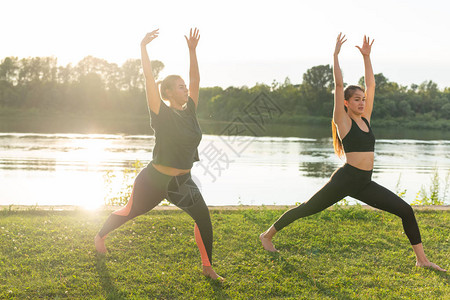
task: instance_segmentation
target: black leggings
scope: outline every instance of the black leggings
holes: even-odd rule
[[[350,196],[376,208],[380,209],[399,216],[402,220],[404,230],[411,244],[414,245],[421,243],[421,238],[418,226],[411,206],[392,192],[372,181],[372,171],[367,171],[356,168],[346,163],[344,166],[336,170],[331,177],[328,183],[320,190],[308,201],[284,213],[274,224],[275,229],[279,231],[294,221],[300,218],[315,214],[338,202],[346,196]]]
[[[211,222],[208,208],[197,186],[192,179],[190,173],[174,177],[160,173],[150,164],[140,172],[135,180],[131,197],[129,201],[125,207],[112,213],[106,221],[98,234],[103,237],[129,220],[135,217],[145,213],[152,209],[164,199],[166,199],[188,213],[195,220],[195,238],[201,254],[202,262],[203,266],[211,266],[212,260],[212,247],[213,235]]]

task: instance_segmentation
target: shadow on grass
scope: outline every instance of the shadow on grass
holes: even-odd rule
[[[207,279],[213,291],[212,298],[217,299],[231,299],[231,298],[225,290],[229,284],[230,283],[224,282],[222,283],[212,279]]]
[[[303,271],[299,271],[299,266],[294,264],[290,263],[288,259],[284,258],[280,252],[267,252],[266,250],[268,256],[270,256],[272,260],[278,262],[282,265],[283,271],[287,277],[292,275],[292,273],[296,273],[299,279],[307,283],[311,286],[313,286],[317,289],[317,293],[319,293],[325,296],[330,297],[334,299],[342,299],[346,300],[355,299],[351,295],[341,290],[335,289],[320,283],[316,281],[314,275],[307,273]]]
[[[109,273],[109,271],[106,265],[106,255],[96,253],[96,268],[99,275],[101,285],[105,293],[107,299],[127,299],[126,294],[118,290],[114,284],[112,279]]]
[[[212,299],[231,299],[231,298],[225,290],[230,286],[230,283],[225,276],[222,277],[226,279],[225,280],[224,282],[207,277],[206,277],[202,274],[201,276],[208,282],[210,286],[213,291],[213,293],[211,296]]]
[[[429,267],[414,267],[417,268],[422,269],[422,272],[427,271],[433,273],[439,277],[443,279],[447,279],[447,282],[448,280],[450,284],[450,274],[447,267],[440,265],[443,268],[447,270],[446,272],[437,270],[433,268]]]

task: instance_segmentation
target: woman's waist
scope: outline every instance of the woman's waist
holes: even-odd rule
[[[360,169],[366,171],[370,171],[373,169],[374,161],[374,152],[351,152],[345,154],[346,158],[346,163],[358,169]]]
[[[190,169],[180,169],[168,166],[152,163],[151,163],[156,170],[163,174],[171,176],[177,176],[184,175],[190,172]]]

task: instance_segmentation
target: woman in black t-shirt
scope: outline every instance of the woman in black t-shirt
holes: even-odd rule
[[[151,125],[155,132],[155,146],[153,150],[153,160],[139,174],[135,180],[131,197],[125,207],[111,214],[95,238],[95,245],[98,252],[107,253],[104,241],[108,233],[117,228],[129,220],[152,209],[164,199],[166,199],[188,213],[195,221],[194,231],[197,244],[200,251],[203,268],[203,274],[213,279],[224,280],[212,268],[212,243],[213,239],[212,228],[209,211],[197,186],[192,179],[190,171],[194,161],[198,161],[198,148],[202,135],[197,119],[196,110],[198,103],[200,78],[196,53],[196,47],[200,37],[198,29],[191,30],[189,38],[185,36],[189,50],[190,59],[189,90],[181,77],[177,75],[171,75],[162,80],[159,91],[152,72],[151,64],[146,47],[159,34],[158,29],[147,34],[141,43],[142,64],[145,78],[147,102],[151,117]],[[165,104],[162,99],[168,101],[169,105]]]

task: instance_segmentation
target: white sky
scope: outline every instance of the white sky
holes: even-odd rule
[[[44,56],[56,56],[60,65],[75,64],[85,56],[92,55],[121,65],[127,58],[140,58],[139,44],[146,32],[160,27],[160,36],[148,46],[151,59],[161,60],[166,66],[162,75],[180,74],[187,80],[188,68],[188,51],[183,35],[188,33],[190,27],[200,27],[201,40],[197,49],[202,81],[200,86],[252,86],[258,82],[270,84],[273,80],[282,81],[288,76],[292,83],[301,83],[303,74],[307,69],[320,64],[332,64],[332,55],[337,34],[342,31],[350,38],[342,49],[341,62],[345,82],[354,83],[363,75],[362,57],[354,46],[361,43],[364,33],[376,39],[371,53],[375,73],[382,73],[392,81],[405,85],[431,80],[435,81],[441,88],[450,86],[450,17],[450,2],[443,0],[409,0],[336,1],[330,0],[288,1],[242,0],[217,1],[195,0],[171,1],[60,0],[11,0],[0,2],[2,16],[0,20],[1,36],[0,59],[9,56],[25,57]]]

